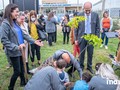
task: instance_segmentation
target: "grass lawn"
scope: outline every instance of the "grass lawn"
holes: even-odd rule
[[[114,54],[114,56],[116,51],[117,45],[119,41],[118,39],[110,39],[109,42],[108,48],[110,49],[106,50],[103,48],[101,48],[95,47],[94,51],[93,60],[93,70],[95,65],[95,64],[99,62],[110,63],[111,65],[111,62],[108,56],[110,54]],[[0,90],[7,90],[9,84],[10,78],[12,74],[13,73],[12,68],[8,69],[6,69],[7,63],[8,65],[6,57],[3,50],[1,49],[2,47],[2,45],[0,45]],[[58,31],[58,37],[57,37],[58,39],[56,44],[55,44],[51,47],[49,47],[45,41],[44,45],[45,43],[44,47],[41,48],[41,60],[43,61],[45,60],[52,55],[53,55],[53,54],[56,50],[63,49],[70,51],[72,54],[72,46],[71,44],[67,44],[63,45],[62,42],[63,37],[62,36],[62,32],[60,31]],[[21,88],[20,85],[19,86],[20,82],[19,77],[18,79],[15,86],[15,90],[23,90],[22,86]],[[118,71],[120,70],[116,71],[117,74],[120,78],[120,71]],[[75,77],[76,75],[77,79],[79,79],[78,76],[78,75],[75,71]],[[30,64],[29,65],[32,70],[31,64],[31,61],[29,59]],[[35,60],[36,66],[37,64],[37,60]],[[85,67],[86,65],[86,59],[85,61]],[[29,78],[31,77],[30,75]]]

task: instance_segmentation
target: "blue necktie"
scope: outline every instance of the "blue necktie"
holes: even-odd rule
[[[87,16],[87,26],[86,33],[89,34],[90,34],[90,25],[89,16]]]

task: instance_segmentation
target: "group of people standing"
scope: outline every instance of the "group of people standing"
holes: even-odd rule
[[[1,41],[4,47],[5,51],[10,59],[13,67],[13,71],[14,71],[10,81],[9,88],[8,86],[9,90],[13,90],[17,79],[20,75],[21,84],[20,82],[20,85],[23,86],[26,84],[24,75],[24,71],[23,58],[25,58],[25,63],[26,61],[28,66],[28,60],[27,56],[28,52],[28,45],[29,47],[28,41],[31,45],[32,56],[34,56],[35,49],[32,46],[32,44],[37,47],[43,46],[42,42],[39,40],[38,40],[39,38],[36,33],[33,33],[33,36],[28,33],[29,32],[28,25],[31,28],[32,28],[31,23],[33,26],[34,27],[36,27],[36,25],[32,17],[34,17],[36,21],[35,14],[32,14],[32,10],[30,13],[31,16],[29,21],[30,25],[30,26],[24,21],[25,19],[25,17],[23,13],[19,13],[19,10],[17,5],[15,4],[11,4],[7,5],[4,12],[3,19],[1,26],[1,33],[2,31]],[[25,51],[25,57],[23,57],[22,52],[23,54],[24,49]],[[39,59],[37,60],[40,60],[40,56]],[[32,29],[29,30],[33,31],[32,30]],[[39,52],[37,54],[41,52],[39,51]],[[38,49],[37,49],[36,50],[40,50]],[[35,29],[37,28],[33,28]],[[35,39],[34,37],[35,35]],[[27,41],[24,41],[25,40]]]
[[[101,89],[102,90],[106,90],[102,88],[104,88],[106,85],[104,79],[103,81],[104,76],[101,75],[102,69],[108,67],[108,71],[111,75],[105,74],[107,72],[104,72],[105,78],[107,78],[107,75],[109,79],[117,79],[119,78],[114,74],[114,72],[108,64],[102,64],[102,63],[97,66],[96,67],[98,72],[96,73],[100,75],[93,78],[92,77],[89,73],[81,73],[84,69],[84,65],[85,49],[87,45],[87,70],[91,72],[93,74],[95,73],[92,68],[92,60],[94,48],[93,45],[89,45],[88,41],[81,37],[84,35],[93,34],[98,36],[99,38],[100,34],[100,30],[102,34],[102,38],[104,41],[105,33],[111,31],[112,27],[112,21],[109,17],[108,19],[108,14],[106,11],[103,15],[104,18],[101,21],[101,30],[100,27],[100,22],[98,13],[92,12],[92,3],[88,2],[87,1],[84,5],[84,10],[82,13],[78,13],[73,16],[79,15],[77,16],[85,16],[86,20],[82,22],[79,22],[79,24],[78,28],[71,28],[67,25],[70,20],[69,15],[65,15],[61,25],[62,26],[63,38],[63,44],[65,44],[66,42],[66,38],[67,36],[67,44],[69,43],[69,39],[70,33],[71,31],[71,42],[73,46],[74,53],[73,55],[69,52],[65,50],[60,50],[56,51],[50,60],[53,64],[51,66],[47,66],[38,71],[26,85],[24,74],[23,54],[23,49],[25,52],[25,59],[27,71],[29,74],[28,60],[28,56],[31,56],[32,66],[34,66],[35,54],[36,54],[39,66],[41,63],[40,47],[44,45],[39,35],[39,31],[37,30],[45,31],[48,35],[47,41],[48,41],[49,46],[52,46],[52,42],[56,43],[56,40],[57,26],[56,26],[58,23],[54,16],[54,12],[50,12],[46,20],[44,19],[44,15],[41,15],[39,19],[37,19],[37,15],[35,11],[33,9],[29,12],[20,12],[19,14],[19,9],[17,5],[15,4],[9,4],[5,9],[2,22],[1,27],[2,32],[1,41],[3,45],[7,56],[9,57],[13,67],[13,75],[12,75],[8,89],[10,90],[14,90],[14,87],[17,79],[20,75],[20,84],[21,86],[25,86],[25,90],[65,90],[67,85],[71,84],[69,83],[68,74],[69,76],[73,77],[72,73],[76,70],[78,71],[80,78],[80,80],[76,82],[74,87],[71,89],[76,90],[97,90]],[[102,80],[101,83],[105,85],[104,87],[99,87],[99,85],[94,86],[93,83],[97,83],[96,80]],[[113,86],[109,87],[109,86],[106,88],[112,88],[108,90],[112,90],[118,87],[117,86]],[[68,67],[72,67],[67,71],[68,76],[64,70],[64,69]],[[105,47],[107,49],[108,38],[106,36],[106,40]],[[75,58],[78,52],[79,58],[78,62]],[[91,80],[92,80],[89,85],[87,83]],[[114,76],[112,78],[109,76],[112,75]],[[64,78],[65,75],[67,79]]]

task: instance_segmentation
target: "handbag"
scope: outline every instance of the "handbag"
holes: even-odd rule
[[[39,40],[40,38],[42,41],[47,40],[47,36],[46,32],[38,29]]]
[[[104,33],[105,32],[108,32],[109,30],[109,28],[103,28]]]

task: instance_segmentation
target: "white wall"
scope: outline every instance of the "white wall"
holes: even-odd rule
[[[105,9],[116,8],[120,8],[120,0],[106,0],[105,7]],[[102,10],[102,2],[98,4],[94,6],[93,5],[93,9],[94,11],[98,10]]]
[[[9,3],[9,0],[4,0],[4,9]],[[0,10],[3,9],[3,1],[2,3],[3,0],[0,0]]]
[[[120,0],[110,0],[109,3],[111,1],[110,5],[111,3],[111,8],[120,8]]]

